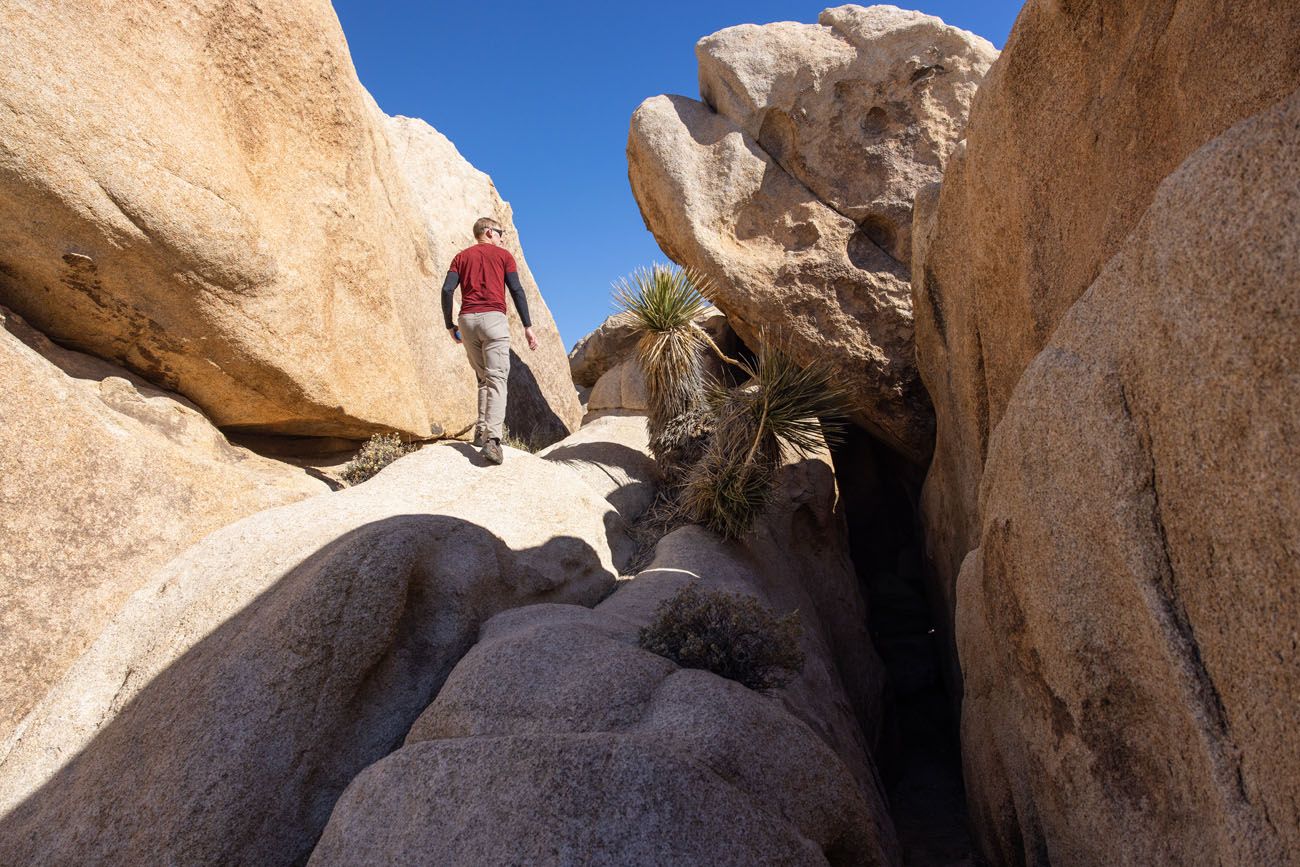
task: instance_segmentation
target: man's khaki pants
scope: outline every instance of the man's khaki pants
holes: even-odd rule
[[[507,397],[507,382],[510,364],[510,333],[506,314],[494,311],[463,314],[457,320],[464,347],[478,382],[478,418],[475,435],[481,433],[487,438],[502,439]]]

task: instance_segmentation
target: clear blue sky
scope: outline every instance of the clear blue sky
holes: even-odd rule
[[[644,98],[665,92],[699,97],[693,44],[700,38],[730,25],[788,20],[814,23],[825,3],[789,0],[669,0],[629,4],[537,0],[482,3],[421,0],[334,0],[360,79],[386,113],[420,117],[448,136],[472,164],[491,175],[503,197],[510,202],[527,259],[568,347],[610,314],[609,283],[639,266],[665,260],[642,221],[627,181],[625,147],[630,115]],[[916,8],[1003,45],[1021,3],[919,0]]]

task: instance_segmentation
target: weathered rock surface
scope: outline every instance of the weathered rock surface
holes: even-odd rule
[[[982,546],[965,560],[958,587],[960,656],[967,679],[963,721],[968,784],[987,858],[997,863],[1280,864],[1300,861],[1300,660],[1296,632],[1300,606],[1300,294],[1300,90],[1277,106],[1242,123],[1199,150],[1160,186],[1150,209],[1092,286],[1066,314],[1017,387],[991,440],[982,490]]]
[[[214,533],[169,564],[125,608],[29,717],[20,736],[0,748],[0,863],[22,863],[37,851],[45,863],[160,862],[290,864],[304,861],[343,789],[356,774],[394,748],[477,634],[479,624],[501,609],[537,602],[595,603],[614,586],[614,570],[604,533],[613,508],[568,469],[510,449],[505,472],[485,465],[467,444],[430,446],[400,460],[360,486],[254,515]]]
[[[1271,106],[1300,86],[1300,4],[1258,0],[1228,6],[1208,0],[1070,4],[1047,0],[1030,0],[973,103],[963,152],[950,157],[940,192],[928,214],[918,207],[917,224],[933,223],[927,249],[912,256],[919,365],[937,414],[936,450],[921,504],[930,555],[944,593],[950,594],[964,555],[979,543],[977,496],[989,440],[1023,371],[1051,336],[1063,314],[1082,295],[1140,219],[1160,181],[1196,149],[1237,122]]]
[[[297,468],[266,459],[232,445],[186,400],[152,387],[127,371],[92,357],[57,347],[13,314],[0,307],[0,511],[4,539],[0,545],[0,653],[6,673],[0,684],[0,741],[64,673],[131,593],[148,581],[154,571],[209,532],[252,513],[326,491],[328,487]]]
[[[854,419],[918,462],[928,454],[932,423],[928,402],[914,367],[910,295],[905,268],[878,247],[847,218],[835,212],[779,166],[733,122],[695,101],[681,96],[658,96],[643,102],[633,115],[628,146],[630,182],[646,223],[667,256],[704,273],[712,282],[711,296],[742,340],[754,347],[765,330],[801,363],[829,358],[856,399]]]
[[[634,358],[626,358],[602,374],[588,397],[587,409],[590,413],[609,410],[646,411],[649,407],[649,399],[646,382],[640,366]]]
[[[863,605],[848,563],[828,465],[819,460],[786,468],[785,486],[749,551],[696,527],[681,528],[661,541],[653,564],[593,611],[553,604],[519,609],[495,617],[407,736],[405,747],[361,773],[341,799],[310,861],[314,866],[432,859],[441,863],[503,864],[524,861],[612,864],[897,863],[896,843],[852,707],[852,695],[879,689],[878,665],[862,632]],[[685,670],[636,646],[637,629],[649,622],[658,603],[691,582],[758,596],[780,610],[801,609],[808,662],[802,675],[777,696],[765,696],[706,672]],[[844,643],[858,655],[837,666],[833,653]]]
[[[740,125],[782,168],[809,188],[821,201],[862,227],[871,240],[904,264],[911,258],[912,203],[917,189],[940,179],[949,149],[961,136],[973,94],[998,52],[986,39],[946,25],[938,18],[889,6],[845,6],[823,10],[817,24],[779,23],[730,27],[703,39],[696,46],[702,100]]]
[[[442,249],[470,243],[471,215],[452,205],[479,206],[486,178],[439,148],[439,190],[458,189],[436,222],[425,219],[431,194],[412,187],[429,179],[420,169],[431,158],[414,152],[430,140],[399,136],[409,125],[385,118],[357,80],[338,21],[328,3],[273,0],[255,5],[147,0],[125,9],[71,0],[22,2],[0,10],[6,49],[0,88],[0,299],[57,341],[114,361],[194,401],[218,426],[262,432],[360,437],[385,427],[421,436],[474,418],[474,381],[460,349],[445,336],[436,295],[447,265]],[[536,380],[558,420],[572,426],[579,414],[570,384],[554,379],[563,362],[563,348],[548,321]],[[430,249],[429,233],[443,237],[442,248]],[[442,233],[455,224],[455,240]]]
[[[450,140],[421,120],[403,117],[385,117],[385,127],[397,165],[411,189],[425,226],[432,261],[442,269],[435,282],[440,287],[443,273],[457,252],[473,243],[471,228],[477,218],[490,215],[508,230],[502,242],[515,258],[539,345],[538,351],[527,351],[522,322],[508,300],[512,343],[518,350],[512,358],[506,425],[513,431],[526,433],[535,441],[554,443],[579,426],[582,413],[559,331],[529,269],[513,223],[511,206],[503,201],[490,177],[463,158]],[[440,315],[433,307],[421,318],[420,327],[427,327],[437,339],[445,339]],[[455,346],[451,363],[466,365],[461,348]],[[473,423],[476,404],[469,407],[468,420]]]
[[[538,452],[539,457],[561,465],[575,473],[592,489],[612,505],[617,513],[607,515],[605,521],[608,541],[615,566],[622,575],[638,549],[631,532],[631,526],[649,507],[656,497],[659,481],[658,468],[648,451],[649,438],[646,417],[640,413],[608,412],[594,415],[576,432],[555,445]]]

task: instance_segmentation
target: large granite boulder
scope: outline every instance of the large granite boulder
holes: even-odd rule
[[[855,397],[854,418],[893,446],[919,461],[927,454],[930,434],[929,407],[913,364],[910,301],[906,270],[859,231],[852,221],[831,209],[778,165],[732,121],[687,97],[660,96],[644,101],[633,115],[628,147],[629,169],[633,190],[647,224],[666,255],[705,274],[711,281],[710,299],[723,310],[739,336],[750,346],[760,346],[760,338],[780,342],[800,364],[830,358]]]
[[[701,40],[696,46],[701,96],[714,110],[736,122],[786,171],[807,186],[820,200],[861,227],[877,245],[905,264],[911,259],[912,201],[918,189],[941,178],[948,151],[961,136],[972,97],[998,52],[986,39],[947,25],[935,17],[890,6],[845,6],[823,10],[816,25],[790,22],[730,27]]]
[[[4,531],[0,543],[0,657],[5,660],[5,676],[0,681],[0,743],[9,737],[20,719],[65,672],[132,592],[147,582],[155,570],[208,533],[252,513],[327,491],[327,486],[298,469],[233,446],[186,399],[154,388],[129,372],[101,360],[56,346],[16,316],[0,307],[0,511]]]
[[[29,716],[18,736],[0,746],[0,863],[28,863],[35,852],[43,863],[214,863],[296,864],[305,861],[339,794],[357,773],[394,749],[490,616],[506,608],[540,602],[594,604],[614,587],[615,574],[605,532],[614,508],[565,466],[510,449],[504,469],[487,466],[468,444],[430,446],[405,457],[357,487],[260,513],[215,532],[164,567],[125,607]]]
[[[917,360],[936,414],[936,449],[921,502],[928,547],[941,592],[950,597],[963,556],[979,543],[978,491],[989,441],[1025,368],[1049,339],[1063,315],[1093,281],[1150,205],[1157,185],[1193,151],[1239,121],[1269,107],[1300,86],[1300,3],[1255,0],[1227,5],[1211,0],[1112,0],[1090,4],[1029,0],[972,105],[964,149],[950,157],[939,193],[917,210],[916,242],[928,231],[933,237],[913,257]]]
[[[697,527],[681,528],[660,541],[653,564],[593,610],[550,604],[519,609],[495,617],[409,732],[404,747],[360,774],[340,800],[309,863],[319,865],[436,861],[448,864],[570,863],[613,864],[897,864],[897,847],[858,717],[856,698],[871,693],[875,705],[863,708],[868,725],[879,719],[879,666],[862,631],[864,610],[848,560],[829,467],[822,459],[786,467],[781,493],[748,546],[726,542]],[[800,609],[807,662],[802,675],[775,695],[762,695],[706,672],[685,670],[636,646],[637,630],[651,621],[658,604],[691,582],[757,597],[781,611]]]
[[[990,442],[982,492],[982,546],[965,560],[957,587],[961,660],[966,679],[963,731],[968,786],[986,856],[995,863],[1156,864],[1282,864],[1300,861],[1300,660],[1295,627],[1300,621],[1300,447],[1300,91],[1275,107],[1238,125],[1196,152],[1158,188],[1152,207],[1026,370]]]
[[[886,7],[844,7],[822,13],[822,25],[783,24],[732,28],[702,40],[698,48],[702,93],[708,105],[678,95],[646,100],[633,115],[628,145],[629,177],[644,220],[667,255],[704,273],[713,282],[712,297],[745,343],[756,346],[762,336],[779,343],[800,363],[828,359],[854,397],[853,420],[914,462],[927,460],[933,439],[933,414],[916,370],[905,247],[914,190],[942,170],[944,153],[957,139],[971,91],[994,52],[985,41],[932,19]]]
[[[6,53],[0,79],[0,300],[56,341],[107,358],[196,403],[218,426],[248,431],[362,438],[381,428],[422,436],[471,423],[476,409],[473,377],[461,351],[443,330],[437,295],[453,246],[472,243],[468,229],[486,201],[501,215],[486,178],[440,143],[423,154],[432,139],[384,116],[357,80],[337,18],[327,0],[246,4],[144,0],[125,9],[105,2],[6,3],[0,13]],[[555,378],[564,363],[562,343],[536,298],[543,347],[519,364],[540,362],[532,385],[561,424],[573,426],[580,412],[571,385]],[[421,191],[431,160],[441,172],[437,192]],[[443,210],[437,220],[427,218],[434,196]]]

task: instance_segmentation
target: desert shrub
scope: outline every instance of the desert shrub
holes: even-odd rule
[[[752,597],[718,591],[704,590],[692,582],[659,605],[652,622],[638,633],[641,648],[668,658],[683,667],[707,670],[756,690],[776,689],[784,685],[803,668],[804,654],[798,645],[801,628],[798,611],[779,618]]]
[[[737,538],[749,531],[767,504],[786,451],[806,455],[820,449],[829,437],[835,436],[848,396],[833,382],[828,364],[820,362],[801,367],[763,335],[749,382],[732,388],[714,387],[710,401],[714,417],[712,435],[702,457],[688,470],[678,504],[687,517],[728,538]]]
[[[399,435],[395,433],[374,434],[362,447],[356,456],[345,466],[340,475],[342,479],[350,485],[356,485],[367,480],[397,459],[418,449],[418,446],[403,443]]]
[[[517,433],[505,426],[501,441],[503,445],[529,452],[534,454],[547,446],[537,438]]]

